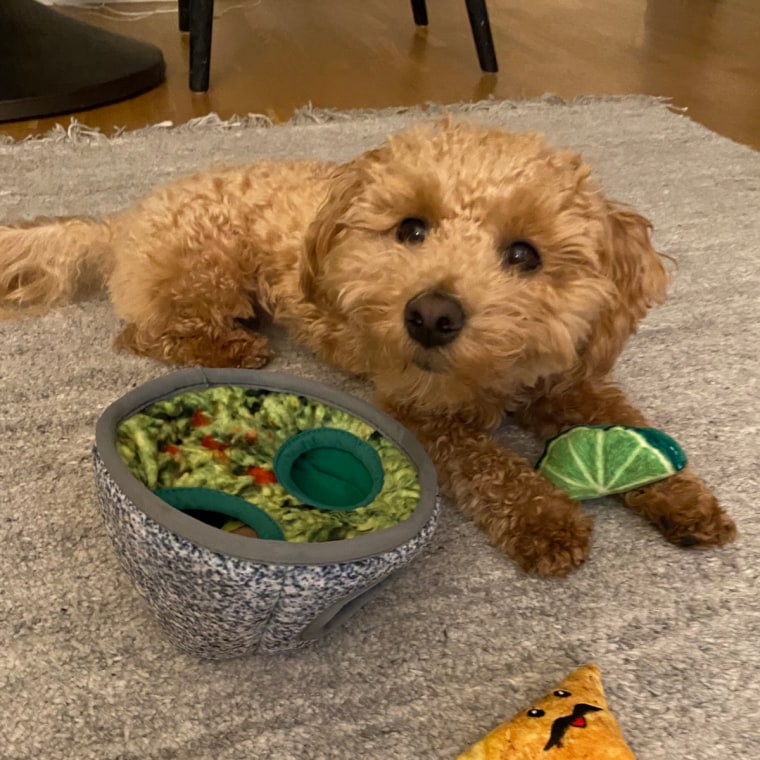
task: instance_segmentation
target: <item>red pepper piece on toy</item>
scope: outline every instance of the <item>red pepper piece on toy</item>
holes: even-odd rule
[[[253,466],[248,469],[247,474],[252,477],[257,484],[261,485],[277,483],[277,479],[275,474],[273,471],[257,466]]]
[[[211,421],[204,413],[199,407],[194,412],[190,420],[192,427],[200,427],[204,426],[209,425]]]
[[[229,448],[229,444],[227,444],[214,438],[211,434],[206,434],[201,441],[201,445],[206,448],[215,451],[223,451]]]

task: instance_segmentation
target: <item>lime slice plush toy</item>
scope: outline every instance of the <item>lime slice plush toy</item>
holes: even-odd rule
[[[622,426],[593,426],[581,425],[569,429],[549,441],[535,468],[553,483],[568,492],[571,498],[578,500],[590,499],[628,491],[667,478],[685,467],[687,461],[683,449],[670,437],[657,429]]]

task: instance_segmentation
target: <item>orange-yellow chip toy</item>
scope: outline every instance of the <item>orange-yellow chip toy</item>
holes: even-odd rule
[[[599,667],[589,664],[574,671],[545,697],[496,728],[465,752],[458,756],[457,760],[635,760],[634,755],[626,743],[616,719],[610,711],[604,694]]]

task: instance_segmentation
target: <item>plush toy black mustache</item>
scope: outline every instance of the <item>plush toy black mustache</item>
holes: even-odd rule
[[[590,712],[601,711],[602,708],[597,707],[583,703],[579,703],[574,706],[572,714],[568,716],[562,716],[554,720],[550,734],[550,738],[544,749],[545,752],[553,747],[562,747],[561,741],[569,727],[573,726],[582,728],[586,726],[585,714]]]

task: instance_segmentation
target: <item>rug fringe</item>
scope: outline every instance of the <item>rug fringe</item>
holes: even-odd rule
[[[0,145],[8,145],[28,143],[86,143],[130,139],[160,130],[186,131],[217,130],[266,129],[279,126],[307,126],[352,121],[366,121],[401,116],[411,116],[421,118],[437,118],[447,114],[468,115],[484,112],[496,106],[508,109],[514,109],[540,105],[574,106],[605,102],[628,102],[639,106],[646,105],[664,106],[677,113],[683,114],[686,110],[674,106],[669,98],[643,95],[598,96],[584,95],[569,100],[553,94],[546,94],[537,98],[520,101],[508,101],[491,98],[479,101],[454,103],[445,105],[431,102],[419,105],[381,108],[377,109],[353,109],[343,110],[328,108],[319,108],[310,103],[296,110],[288,120],[279,123],[265,114],[250,113],[223,119],[216,113],[194,118],[178,125],[169,120],[132,130],[119,126],[109,135],[94,127],[82,123],[72,116],[67,126],[59,123],[43,134],[33,135],[17,140],[8,135],[0,135]]]

